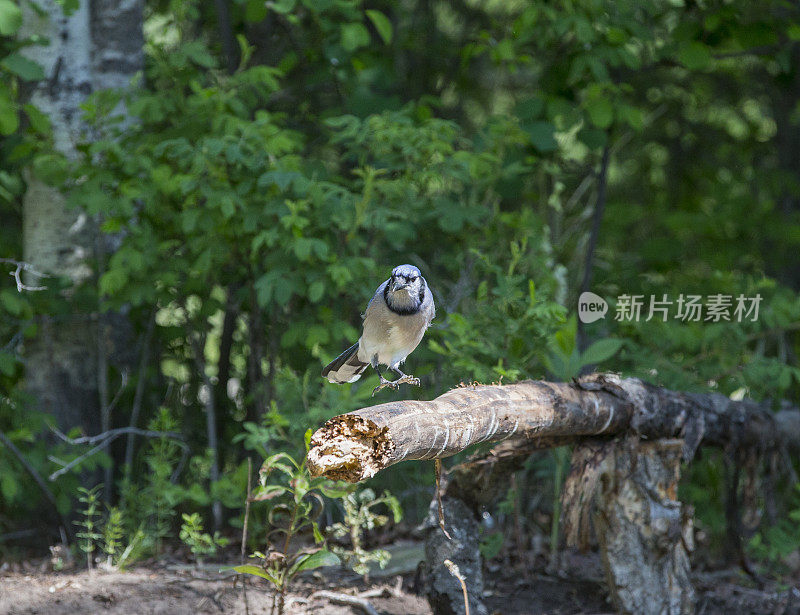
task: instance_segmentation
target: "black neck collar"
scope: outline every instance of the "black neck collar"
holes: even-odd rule
[[[389,285],[388,282],[384,289],[383,294],[384,300],[389,310],[396,314],[403,316],[412,315],[418,313],[425,296],[424,285],[422,288],[419,295],[419,306],[399,307],[392,304],[389,295]]]

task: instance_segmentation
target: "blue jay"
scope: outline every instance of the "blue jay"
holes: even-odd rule
[[[351,383],[357,381],[370,364],[379,375],[380,383],[373,391],[373,395],[384,387],[398,388],[403,383],[419,386],[420,382],[418,378],[404,374],[399,367],[417,346],[435,316],[435,310],[431,291],[417,267],[406,264],[394,268],[390,278],[379,286],[363,314],[363,332],[359,341],[341,354],[322,370],[322,375],[332,383]],[[380,364],[386,365],[400,377],[393,381],[385,379],[379,368]]]

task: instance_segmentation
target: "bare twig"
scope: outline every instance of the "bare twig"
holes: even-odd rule
[[[451,574],[460,582],[462,589],[465,607],[465,615],[470,615],[468,594],[464,576],[460,571],[457,565],[447,558],[443,563]]]
[[[246,559],[246,548],[248,533],[248,526],[252,488],[252,459],[248,456],[247,460],[248,464],[247,485],[247,495],[245,503],[245,511],[242,534],[241,547],[241,558],[240,563],[244,566]],[[247,583],[245,578],[242,578],[242,592],[246,615],[250,614],[246,587]],[[240,575],[244,577],[245,575]]]
[[[325,590],[321,590],[313,593],[310,597],[312,599],[326,599],[334,603],[358,608],[368,615],[379,615],[378,611],[365,599],[359,597]]]
[[[163,432],[126,427],[114,429],[94,436],[87,436],[76,438],[70,438],[55,428],[51,428],[53,432],[66,442],[74,445],[99,443],[91,449],[68,463],[50,475],[48,479],[53,481],[87,459],[105,448],[113,440],[122,435],[129,433],[147,437],[169,438],[175,440],[178,445],[188,451],[188,446],[185,442],[183,435],[175,432]],[[64,462],[50,455],[48,459],[57,463],[65,464]]]
[[[144,437],[160,437],[178,440],[180,445],[185,445],[183,434],[177,432],[159,431],[149,430],[129,427],[117,428],[92,436],[83,436],[76,438],[72,438],[67,436],[57,428],[51,427],[51,430],[60,438],[67,443],[75,445],[90,444],[108,439],[112,440],[122,435],[133,433],[136,435]]]
[[[23,271],[40,278],[49,276],[35,269],[31,264],[13,259],[7,258],[0,258],[0,263],[15,265],[15,270],[9,273],[15,280],[18,292],[27,291],[39,291],[46,290],[46,286],[33,286],[27,285],[22,282],[21,275]]]
[[[22,329],[12,336],[8,343],[3,346],[1,350],[4,352],[11,351],[15,351],[16,348],[22,340],[24,336]]]
[[[438,512],[438,520],[439,526],[448,540],[452,539],[445,527],[445,522],[442,499],[441,496],[440,479],[442,471],[442,466],[441,459],[438,458],[434,460],[435,482],[435,487]]]

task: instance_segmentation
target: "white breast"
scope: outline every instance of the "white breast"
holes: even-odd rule
[[[402,316],[390,311],[380,295],[370,305],[365,314],[363,332],[360,342],[359,359],[365,362],[371,362],[372,358],[377,354],[379,363],[390,366],[395,366],[404,361],[407,357],[419,344],[429,323],[429,318],[425,313],[421,312],[411,315]]]

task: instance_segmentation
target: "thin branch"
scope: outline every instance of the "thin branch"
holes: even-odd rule
[[[173,439],[185,443],[185,437],[180,433],[176,432],[158,431],[127,427],[117,428],[92,436],[84,436],[76,438],[71,438],[56,428],[51,427],[51,430],[64,441],[69,444],[77,445],[86,444],[91,444],[102,441],[115,439],[121,435],[129,434],[133,434],[145,437],[163,437]]]
[[[465,608],[465,615],[470,615],[468,593],[464,576],[460,571],[459,567],[455,563],[448,559],[445,559],[443,563],[451,574],[453,576],[458,580],[461,586],[462,590]]]
[[[239,62],[238,53],[238,48],[231,23],[230,9],[227,0],[213,0],[217,14],[220,35],[223,53],[226,60],[226,65],[228,72],[232,74],[235,72]]]
[[[149,318],[142,346],[138,369],[139,374],[135,390],[130,419],[129,426],[135,429],[137,424],[142,405],[146,380],[146,376],[150,353],[150,346],[155,327],[156,308],[154,307]],[[130,478],[133,464],[134,442],[135,433],[130,433],[127,438],[125,454],[125,474],[126,478]]]
[[[249,455],[247,458],[248,471],[247,478],[247,495],[245,505],[245,509],[241,543],[241,556],[240,563],[244,565],[246,561],[246,548],[248,536],[249,524],[249,518],[252,490],[252,460]],[[245,614],[250,615],[249,605],[246,586],[247,582],[246,575],[242,575],[242,594],[245,607]]]
[[[446,527],[441,492],[441,482],[442,466],[441,459],[438,458],[434,460],[435,487],[437,504],[438,518],[438,524],[443,533],[448,540],[452,540],[451,535],[447,532]]]
[[[31,264],[13,259],[7,258],[0,258],[0,263],[15,265],[15,270],[9,273],[15,280],[18,292],[27,291],[39,291],[46,290],[47,287],[43,286],[32,286],[24,284],[21,279],[21,274],[24,271],[40,278],[49,276],[35,269]]]
[[[47,458],[55,463],[59,463],[64,466],[51,474],[48,479],[52,481],[71,470],[90,457],[104,449],[115,439],[120,436],[129,433],[147,437],[160,437],[172,439],[186,451],[188,447],[182,435],[175,432],[163,432],[126,427],[110,430],[94,436],[88,436],[77,438],[70,438],[55,428],[51,429],[68,444],[91,444],[95,442],[100,442],[88,451],[79,456],[65,465],[63,461],[51,456]]]

